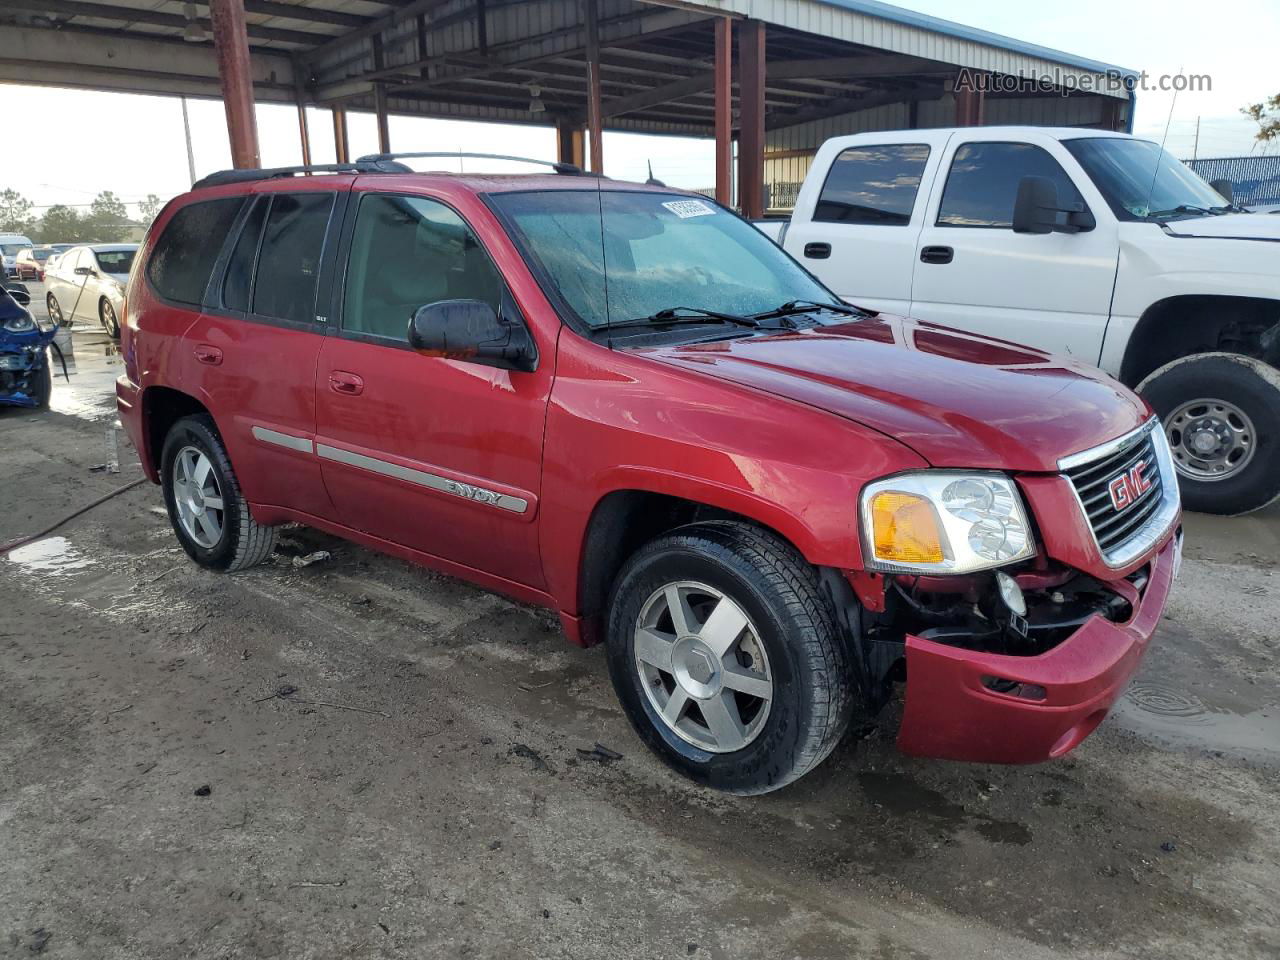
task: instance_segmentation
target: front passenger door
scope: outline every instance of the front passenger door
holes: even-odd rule
[[[980,128],[967,136],[957,136],[949,143],[945,181],[930,200],[926,224],[919,237],[912,289],[911,314],[917,318],[1069,355],[1094,365],[1098,363],[1111,302],[1118,260],[1118,230],[1099,197],[1085,198],[1062,165],[1075,163],[1065,155],[1060,161],[1050,150],[1066,153],[1055,141],[1045,145],[994,138]],[[1046,177],[1056,184],[1060,204],[1085,201],[1098,219],[1094,229],[1077,233],[1024,234],[1012,232],[1013,207],[1021,178],[1029,176]]]
[[[338,299],[340,324],[322,346],[316,380],[317,422],[316,448],[326,487],[344,524],[377,538],[483,574],[537,589],[543,586],[535,522],[540,487],[543,430],[553,365],[545,359],[534,372],[524,373],[416,353],[408,344],[408,324],[418,306],[449,299],[481,300],[510,317],[521,311],[477,235],[455,210],[439,201],[422,197],[367,192],[360,198],[347,239],[345,283]]]

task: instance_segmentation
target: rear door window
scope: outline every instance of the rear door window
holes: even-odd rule
[[[1065,203],[1081,202],[1082,198],[1069,176],[1047,151],[1037,145],[1009,142],[966,143],[956,150],[941,201],[937,222],[939,226],[968,227],[1011,228],[1013,211],[1019,184],[1023,177],[1032,176],[1048,178],[1056,183],[1059,200]]]
[[[823,185],[813,217],[814,221],[902,226],[909,223],[923,173],[929,157],[929,146],[925,144],[853,146],[841,152],[834,161]]]
[[[162,297],[177,302],[197,306],[201,304],[215,263],[228,233],[244,201],[241,196],[193,203],[177,211],[166,226],[149,259],[147,274],[153,286]]]
[[[271,201],[271,197],[258,197],[245,223],[230,257],[223,285],[223,305],[225,309],[243,313],[248,311],[255,264],[260,243],[262,230]]]
[[[500,275],[472,229],[452,209],[439,202],[419,197],[367,194],[361,200],[352,237],[344,294],[342,327],[346,332],[407,341],[408,323],[420,306],[443,300],[460,299],[482,300],[499,313],[504,286]]]
[[[300,323],[316,323],[316,293],[326,234],[334,203],[334,194],[327,193],[274,194],[264,229],[252,297],[252,312],[258,316]]]

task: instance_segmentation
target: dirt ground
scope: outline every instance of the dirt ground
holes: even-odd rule
[[[1272,958],[1280,956],[1280,696],[1276,688],[1280,647],[1280,510],[1229,520],[1190,515],[1183,578],[1141,674],[1114,715],[1069,759],[1023,769],[905,759],[893,749],[894,719],[852,736],[815,775],[766,798],[738,799],[700,791],[669,772],[639,746],[614,700],[601,651],[568,647],[553,616],[302,528],[286,531],[273,563],[233,576],[204,572],[187,561],[164,518],[158,489],[144,483],[0,562],[0,956],[71,958],[736,958]],[[119,475],[92,469],[109,459],[116,357],[102,334],[76,327],[72,382],[58,381],[52,412],[0,411],[0,542],[31,532],[141,474],[124,447]],[[598,742],[623,756],[609,763],[580,755]],[[291,559],[323,548],[332,559],[298,568]]]

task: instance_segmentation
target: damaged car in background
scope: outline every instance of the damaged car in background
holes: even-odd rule
[[[58,325],[51,322],[37,320],[27,308],[30,302],[30,293],[24,284],[12,282],[7,285],[0,281],[0,405],[42,408],[49,406],[52,387],[52,373],[49,354],[51,347],[61,358],[61,352],[54,340]]]
[[[1180,500],[1168,438],[1146,402],[1097,369],[1034,349],[847,305],[747,222],[700,195],[589,177],[563,163],[549,176],[418,174],[388,154],[337,167],[224,171],[171,202],[153,223],[128,285],[117,396],[121,418],[164,500],[178,541],[196,564],[236,572],[270,557],[276,525],[300,522],[556,611],[571,643],[604,643],[614,688],[639,737],[670,766],[703,785],[741,794],[764,793],[796,780],[826,759],[854,720],[874,717],[905,682],[899,746],[915,755],[1022,764],[1066,755],[1095,729],[1136,671],[1168,599],[1181,553]]]

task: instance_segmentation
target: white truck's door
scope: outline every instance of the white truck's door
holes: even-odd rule
[[[910,313],[918,318],[1070,355],[1096,365],[1099,361],[1115,283],[1119,251],[1117,222],[1099,193],[1063,146],[1051,136],[976,128],[955,133],[947,145],[924,211],[925,224],[918,235]],[[1081,233],[1015,234],[1010,227],[1019,181],[1026,176],[1048,177],[1056,182],[1061,203],[1083,200],[1098,222],[1094,229]]]
[[[902,314],[908,313],[918,237],[924,222],[922,196],[932,181],[950,131],[906,131],[886,142],[884,134],[863,134],[830,139],[820,148],[797,199],[793,219],[786,232],[782,246],[842,298],[871,309]]]

